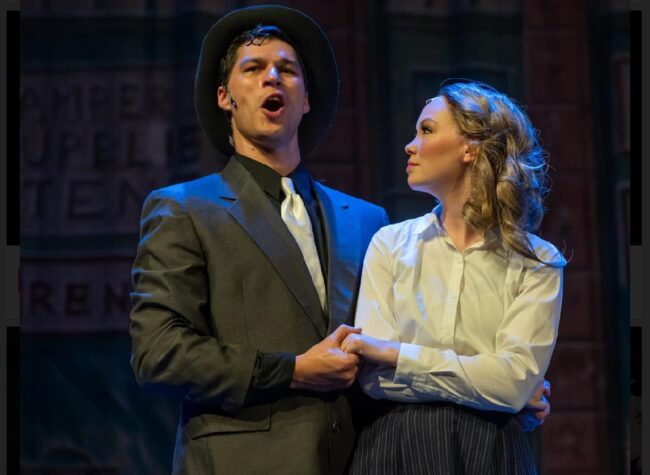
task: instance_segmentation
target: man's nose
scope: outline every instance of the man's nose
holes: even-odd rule
[[[281,77],[279,73],[279,72],[275,66],[271,66],[273,67],[268,68],[265,75],[264,82],[265,84],[276,85],[276,86],[281,84]]]

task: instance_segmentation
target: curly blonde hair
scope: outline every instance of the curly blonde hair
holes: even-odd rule
[[[456,123],[461,131],[475,147],[475,157],[472,173],[472,191],[463,208],[463,218],[469,224],[481,230],[498,228],[502,238],[511,249],[524,256],[545,264],[554,265],[537,256],[527,236],[527,232],[535,232],[539,227],[545,211],[543,203],[548,191],[547,155],[538,142],[538,135],[527,116],[514,101],[490,86],[478,82],[444,84],[438,94],[446,99]]]

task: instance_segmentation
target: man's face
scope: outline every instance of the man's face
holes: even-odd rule
[[[219,107],[231,113],[231,123],[235,149],[240,153],[246,154],[250,147],[258,147],[270,151],[290,145],[293,140],[297,141],[297,131],[303,115],[308,112],[310,108],[302,71],[295,51],[292,46],[278,39],[269,39],[258,45],[242,45],[238,50],[234,65],[227,83],[227,87],[219,86],[217,94]]]

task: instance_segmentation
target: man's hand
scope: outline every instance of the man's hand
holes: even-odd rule
[[[347,353],[341,349],[341,344],[348,335],[360,333],[362,329],[341,325],[334,332],[319,343],[313,346],[305,353],[297,356],[295,366],[293,378],[290,387],[298,389],[306,389],[316,391],[330,391],[345,388],[351,386],[355,380],[358,368],[359,359],[357,355]]]
[[[542,380],[536,388],[527,404],[516,416],[517,420],[526,432],[532,431],[544,422],[545,418],[550,414],[550,404],[546,398],[550,397],[551,391],[550,381]]]
[[[341,347],[344,351],[361,356],[365,360],[377,364],[396,367],[401,343],[392,341],[382,340],[365,335],[356,333],[350,333],[343,341]]]

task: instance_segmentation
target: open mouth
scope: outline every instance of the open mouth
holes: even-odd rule
[[[284,101],[282,96],[278,94],[273,94],[265,99],[262,105],[262,108],[271,112],[276,112],[281,109],[284,105]]]

